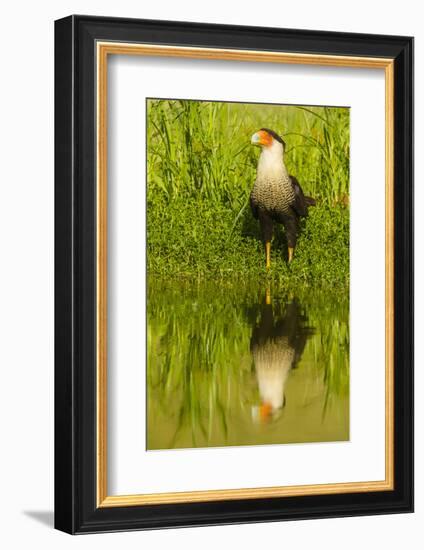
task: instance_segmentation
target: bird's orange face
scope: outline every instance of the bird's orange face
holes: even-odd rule
[[[264,404],[263,402],[259,408],[259,421],[262,423],[267,423],[271,420],[273,411],[271,404],[265,402]]]
[[[263,130],[259,130],[259,131],[252,135],[251,142],[254,145],[266,147],[269,147],[273,145],[274,139],[267,131]]]

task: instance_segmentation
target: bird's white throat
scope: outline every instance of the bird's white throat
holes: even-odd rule
[[[257,177],[261,179],[263,178],[268,179],[284,179],[288,177],[288,173],[284,161],[283,155],[284,153],[282,144],[275,140],[274,140],[273,144],[267,147],[263,147],[259,158],[257,172]]]

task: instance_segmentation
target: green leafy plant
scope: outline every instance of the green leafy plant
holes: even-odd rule
[[[192,277],[271,276],[285,282],[314,284],[349,285],[349,109],[343,108],[262,105],[177,100],[148,100],[148,150],[147,188],[148,270],[152,276]],[[250,135],[263,126],[275,129],[286,141],[286,162],[290,172],[298,178],[305,192],[317,199],[317,206],[310,209],[310,217],[305,221],[293,264],[287,267],[283,231],[277,232],[273,247],[273,268],[270,274],[265,273],[262,246],[256,221],[251,216],[248,200],[255,176],[258,152],[250,144]]]

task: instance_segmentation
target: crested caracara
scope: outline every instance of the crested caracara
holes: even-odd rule
[[[309,206],[315,205],[315,200],[304,195],[299,183],[296,178],[288,173],[284,160],[285,143],[280,136],[270,129],[262,128],[252,136],[251,143],[262,148],[258,163],[256,179],[250,197],[250,203],[253,215],[259,221],[266,250],[266,267],[270,268],[270,259],[271,243],[274,222],[282,223],[285,228],[288,247],[288,261],[291,262],[300,227],[300,217],[307,216]]]
[[[259,407],[254,407],[252,411],[253,417],[261,422],[267,421],[278,417],[285,404],[285,387],[290,371],[296,368],[302,356],[307,340],[314,332],[313,328],[308,325],[308,320],[297,301],[293,301],[284,306],[277,301],[273,306],[268,291],[262,307],[259,322],[254,326],[250,342],[250,347],[254,364],[261,403]]]

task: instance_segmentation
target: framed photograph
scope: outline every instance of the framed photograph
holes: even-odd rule
[[[139,529],[408,512],[413,511],[413,38],[404,37],[77,16],[69,16],[55,23],[55,527],[72,534]]]

